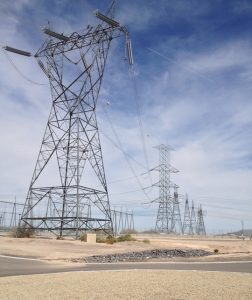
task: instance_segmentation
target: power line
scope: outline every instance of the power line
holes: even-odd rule
[[[150,200],[148,195],[145,191],[145,189],[142,184],[131,163],[127,154],[123,148],[121,141],[117,133],[110,117],[106,108],[103,105],[104,112],[113,133],[115,137],[117,142],[117,146],[121,151],[122,152],[129,167],[134,176],[135,177],[138,184],[143,192],[147,198],[149,200]]]
[[[20,71],[18,67],[16,66],[14,62],[8,54],[7,51],[2,50],[4,53],[6,57],[9,62],[20,76],[24,78],[24,79],[30,83],[37,85],[44,86],[44,85],[48,85],[48,83],[40,83],[32,80],[25,75],[24,74],[24,73]]]
[[[125,152],[122,148],[123,147],[121,147],[115,143],[113,139],[108,136],[104,131],[100,129],[100,131],[103,135],[106,138],[111,142],[113,146],[119,150],[130,159],[134,161],[137,164],[143,168],[146,169],[146,166],[145,166],[130,155]]]
[[[129,191],[117,193],[114,193],[110,194],[111,196],[114,195],[120,195],[127,194],[131,193],[145,190],[152,187],[153,186],[148,186],[150,187],[146,187],[139,189]]]
[[[144,131],[142,117],[142,110],[140,101],[138,99],[138,91],[136,78],[134,69],[133,65],[131,66],[130,67],[130,73],[132,76],[133,85],[134,91],[134,99],[136,104],[138,121],[139,126],[140,130],[140,136],[144,153],[146,164],[148,170],[150,169],[149,164],[147,149],[145,140],[145,136]],[[151,183],[152,185],[152,180],[151,173],[148,174]]]

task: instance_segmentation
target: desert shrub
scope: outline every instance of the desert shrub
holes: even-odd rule
[[[217,253],[215,254],[219,253],[219,250],[218,249],[214,249],[214,253]]]
[[[127,229],[129,230],[125,230],[121,231],[121,234],[125,235],[128,234],[137,234],[138,232],[138,231],[131,229],[133,230]]]
[[[112,237],[113,236],[108,236],[106,239],[106,244],[115,244],[113,243],[117,242],[116,238]]]
[[[101,237],[97,237],[96,240],[97,243],[106,243],[106,239]]]
[[[79,238],[80,241],[85,242],[87,241],[87,238],[86,234],[82,234]]]
[[[11,237],[16,238],[17,236],[17,228],[15,228],[13,229],[8,232],[8,236]]]
[[[111,236],[107,236],[106,238],[104,237],[97,237],[96,240],[97,244],[98,243],[114,244],[116,242],[116,238],[115,238]]]
[[[145,239],[144,238],[143,243],[148,244],[150,244],[150,240],[149,239]]]
[[[151,229],[143,231],[140,233],[147,234],[158,234],[155,229]]]
[[[35,230],[30,228],[22,227],[17,227],[15,234],[15,237],[20,238],[30,238],[34,237],[35,233]]]
[[[134,241],[135,241],[137,240],[130,235],[131,234],[125,234],[127,235],[122,235],[117,238],[117,242]]]

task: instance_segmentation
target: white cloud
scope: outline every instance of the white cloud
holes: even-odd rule
[[[159,143],[170,144],[176,148],[171,162],[181,171],[172,178],[180,187],[180,193],[189,192],[189,198],[198,202],[218,204],[217,197],[223,198],[226,205],[235,208],[238,200],[242,208],[250,204],[252,172],[251,167],[251,141],[251,113],[252,115],[250,80],[249,82],[251,44],[247,41],[235,40],[236,41],[216,45],[216,49],[211,51],[203,49],[196,53],[180,51],[168,61],[152,53],[150,66],[137,64],[139,72],[137,79],[139,91],[138,95],[143,111],[143,119],[148,153],[151,166],[158,165],[158,151],[152,148]],[[0,169],[5,171],[0,173],[0,194],[25,194],[32,174],[50,108],[50,95],[48,86],[32,85],[22,78],[1,54],[0,66],[1,72],[0,82],[1,90],[0,132],[1,136],[0,160]],[[134,176],[123,155],[102,133],[103,132],[117,143],[101,106],[108,99],[111,103],[109,114],[122,143],[124,150],[138,161],[145,165],[133,95],[132,84],[127,73],[127,67],[122,60],[123,52],[120,39],[111,49],[100,98],[98,120],[102,130],[101,136],[106,172],[109,181]],[[1,40],[28,50],[36,48],[38,42],[18,35],[18,28],[20,24],[19,13],[24,5],[34,5],[27,1],[16,1],[12,11],[6,3],[7,15],[1,10],[0,16],[5,21],[5,26],[0,32]],[[153,18],[152,11],[149,7],[143,7],[140,15],[138,4],[131,6],[124,4],[118,18],[135,30],[148,29]],[[148,201],[143,193],[139,192],[112,196],[112,205],[124,205],[128,203],[128,208],[137,207],[139,214],[154,215],[136,222],[144,228],[154,221],[157,205],[144,210],[140,203]],[[39,82],[47,81],[33,61],[29,61],[25,58],[13,57],[15,63],[27,77]],[[52,16],[55,27],[67,32],[83,26],[84,20],[74,22],[72,15],[63,19],[59,16]],[[113,194],[141,189],[135,178],[109,185],[109,191]],[[177,5],[176,14],[190,15],[189,7]],[[38,28],[43,22],[46,16],[34,8],[34,13],[38,18]],[[222,75],[236,67],[232,82]],[[142,174],[139,179],[144,187],[150,184],[148,176]],[[132,165],[137,174],[143,173],[144,169],[131,160]],[[149,193],[151,199],[158,197],[158,190],[154,187]],[[214,223],[216,219],[209,219],[208,228],[216,228]],[[154,183],[158,180],[158,173],[152,173]],[[234,223],[226,221],[222,226],[231,227]],[[202,7],[198,15],[204,14],[208,9]],[[162,69],[158,68],[156,63],[161,61]],[[236,218],[243,215],[238,209]],[[136,50],[145,54],[145,48]],[[217,213],[218,209],[214,208],[213,213]],[[87,20],[91,16],[86,12]],[[235,199],[230,202],[226,199]],[[160,16],[160,11],[155,16]]]

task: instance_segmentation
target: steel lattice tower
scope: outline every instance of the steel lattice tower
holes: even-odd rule
[[[198,235],[206,235],[206,232],[204,223],[204,219],[203,214],[202,207],[200,206],[197,213],[197,222],[196,231]]]
[[[191,222],[190,211],[188,199],[188,195],[186,194],[185,208],[184,212],[183,229],[183,234],[190,234]]]
[[[197,223],[195,210],[194,206],[194,202],[192,201],[191,213],[190,218],[190,234],[192,235],[196,234],[196,227]]]
[[[30,185],[20,224],[26,228],[51,231],[60,236],[73,232],[78,236],[80,231],[87,230],[101,230],[109,234],[113,234],[113,227],[102,153],[96,114],[96,107],[110,45],[113,39],[122,35],[126,35],[126,47],[129,63],[133,64],[130,39],[127,30],[116,21],[112,19],[114,14],[114,1],[105,15],[96,11],[95,16],[102,21],[95,27],[89,25],[84,31],[79,33],[75,32],[70,35],[57,34],[48,28],[43,30],[49,37],[35,55],[38,64],[49,80],[52,99],[52,106],[35,168]],[[85,184],[84,172],[88,165],[93,173],[100,187]],[[6,50],[28,56],[26,52],[12,48],[6,46]],[[50,179],[48,184],[44,184],[42,178]],[[57,173],[49,178],[52,170]],[[54,168],[49,168],[50,163]]]
[[[172,217],[171,232],[178,233],[183,233],[183,231],[181,219],[180,209],[178,195],[178,187],[175,183],[174,187],[174,191],[173,206]]]
[[[171,188],[175,186],[171,181],[171,173],[175,173],[179,171],[170,165],[170,151],[173,149],[169,146],[166,146],[162,144],[161,145],[154,147],[159,150],[159,164],[158,168],[159,174],[159,182],[155,185],[159,187],[159,196],[158,200],[159,206],[156,221],[155,232],[163,232],[167,233],[171,232],[172,223],[173,205],[173,196],[171,193]]]

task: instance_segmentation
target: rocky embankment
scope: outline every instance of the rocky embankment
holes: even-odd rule
[[[198,257],[207,256],[212,254],[211,252],[199,249],[188,249],[184,250],[178,249],[155,249],[153,250],[147,250],[140,252],[135,252],[121,253],[106,255],[98,255],[86,257],[85,259],[87,263],[102,263],[125,262],[141,262],[148,261],[154,259],[160,259],[180,257],[188,258],[191,257]]]

